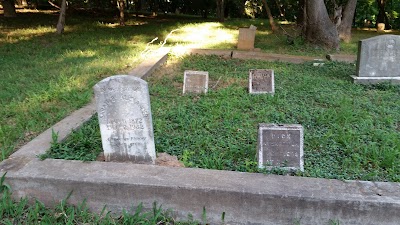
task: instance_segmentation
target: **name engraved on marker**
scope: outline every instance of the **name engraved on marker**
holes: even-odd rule
[[[274,71],[269,69],[252,69],[250,70],[249,71],[249,91],[251,94],[255,94],[266,93],[274,94]]]

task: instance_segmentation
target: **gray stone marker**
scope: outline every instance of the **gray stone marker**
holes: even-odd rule
[[[359,41],[358,51],[357,70],[357,76],[353,76],[354,83],[369,84],[384,82],[390,82],[394,84],[400,84],[400,35],[381,35]]]
[[[186,70],[184,73],[184,77],[183,94],[190,93],[200,94],[203,93],[207,93],[208,89],[209,74],[205,71],[196,71]]]
[[[257,28],[254,26],[252,25],[248,28],[239,28],[239,35],[238,40],[237,49],[242,50],[253,50],[254,48],[255,37],[256,31]]]
[[[259,124],[258,137],[258,167],[270,169],[274,167],[280,167],[287,170],[299,170],[304,171],[303,150],[303,127],[300,125],[287,125],[265,124]]]
[[[150,100],[149,92],[147,82],[137,77],[125,75],[116,75],[104,79],[94,86],[96,105],[98,114],[105,161],[117,161],[124,162],[128,161],[136,163],[149,164],[154,164],[156,156],[155,149]]]
[[[252,94],[258,94],[267,93],[274,94],[274,71],[269,69],[250,69],[249,72],[249,93]]]

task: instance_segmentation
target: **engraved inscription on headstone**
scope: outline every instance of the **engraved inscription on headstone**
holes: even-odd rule
[[[300,125],[287,125],[265,124],[259,124],[258,139],[258,168],[266,168],[270,169],[274,167],[282,167],[283,169],[304,171],[303,150],[303,127]]]
[[[204,71],[196,71],[186,70],[184,73],[184,77],[183,94],[190,93],[200,94],[201,93],[207,93],[208,89],[208,81],[209,79],[208,72]]]
[[[389,81],[393,83],[399,83],[400,77],[400,35],[381,35],[378,36],[362,40],[359,43],[358,51],[357,68],[357,76],[353,76],[353,78],[355,83],[377,83],[385,81]]]
[[[274,94],[274,71],[269,69],[250,69],[249,72],[249,92],[250,94],[269,93]]]
[[[100,128],[105,161],[130,161],[135,163],[154,164],[156,155],[155,149],[152,120],[150,104],[150,99],[147,82],[137,77],[125,75],[116,75],[104,79],[94,86],[95,95]]]

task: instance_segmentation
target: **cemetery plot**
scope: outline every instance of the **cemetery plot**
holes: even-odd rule
[[[314,67],[309,64],[300,65],[275,62],[227,60],[216,57],[191,56],[181,60],[181,64],[176,65],[177,70],[160,70],[153,76],[148,78],[151,100],[151,106],[154,125],[154,135],[157,152],[165,152],[174,155],[188,167],[215,169],[248,172],[261,172],[280,173],[274,170],[268,171],[258,168],[257,151],[258,127],[260,123],[277,124],[301,124],[304,129],[304,173],[299,169],[296,175],[337,179],[387,181],[400,182],[400,157],[399,131],[400,105],[400,94],[396,87],[366,87],[353,84],[348,78],[355,70],[355,66],[347,63],[326,62],[324,67]],[[187,67],[193,69],[210,72],[210,80],[215,81],[219,80],[218,88],[206,95],[182,95],[182,74]],[[272,68],[280,76],[276,77],[279,90],[273,97],[267,94],[250,95],[247,88],[249,68]],[[291,140],[296,135],[289,132]],[[88,148],[89,152],[94,144],[90,143]],[[286,143],[280,135],[282,141],[274,144]],[[62,146],[56,153],[64,151]],[[293,143],[289,146],[296,147],[297,143]],[[97,125],[89,130],[97,129]],[[69,149],[67,154],[74,151]]]

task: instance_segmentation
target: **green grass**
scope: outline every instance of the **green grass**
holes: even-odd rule
[[[300,124],[304,126],[304,151],[305,173],[297,172],[298,176],[400,182],[400,88],[385,84],[374,86],[353,85],[350,75],[355,74],[355,65],[329,62],[322,67],[314,67],[310,62],[300,65],[249,60],[227,60],[216,57],[193,56],[182,58],[178,65],[171,62],[149,79],[156,148],[157,152],[165,152],[177,156],[186,166],[203,168],[252,172],[264,172],[257,169],[256,157],[257,139],[257,128],[259,123]],[[275,70],[275,95],[250,95],[247,90],[248,72],[252,68],[269,68]],[[195,96],[182,96],[183,70],[204,70],[210,73],[210,87],[216,85],[207,95]],[[93,141],[93,134],[82,135],[80,130],[76,135],[70,136],[71,140],[76,140],[76,136],[88,136],[89,142]],[[95,118],[89,127],[84,127],[91,132],[99,129]],[[96,131],[97,147],[100,142],[100,134]],[[51,157],[59,158],[55,147]],[[69,149],[70,140],[65,148]]]
[[[63,224],[94,224],[99,225],[122,224],[130,225],[135,224],[153,225],[158,224],[174,224],[191,225],[200,224],[199,222],[191,220],[183,221],[177,221],[173,218],[171,210],[166,210],[154,203],[152,210],[144,210],[143,205],[140,204],[128,211],[124,210],[119,216],[106,211],[104,207],[103,211],[99,214],[90,212],[85,202],[75,206],[67,204],[67,199],[62,200],[60,203],[53,208],[48,208],[41,202],[37,200],[30,204],[26,198],[17,202],[13,200],[9,192],[7,191],[1,194],[0,195],[0,224],[8,225],[31,224]]]
[[[266,52],[282,53],[302,55],[313,55],[320,58],[324,56],[326,52],[320,49],[316,49],[304,44],[300,40],[294,45],[287,45],[285,37],[282,33],[270,34],[267,20],[259,19],[250,20],[240,19],[229,19],[226,23],[222,24],[211,21],[203,21],[199,18],[193,17],[173,17],[167,16],[155,18],[132,18],[127,21],[128,26],[120,27],[112,17],[102,18],[80,15],[69,14],[67,18],[65,34],[61,36],[54,34],[57,20],[57,13],[42,11],[35,13],[19,13],[17,18],[8,18],[0,17],[0,66],[1,70],[0,89],[0,147],[2,154],[1,160],[6,158],[19,147],[73,111],[88,103],[92,97],[92,86],[104,77],[129,71],[143,60],[139,54],[146,48],[146,44],[156,37],[160,38],[151,45],[151,49],[155,49],[173,29],[179,29],[171,35],[166,45],[173,47],[177,50],[186,46],[204,48],[235,49],[239,27],[248,27],[251,23],[258,27],[255,46]],[[342,49],[344,53],[355,53],[357,37],[375,36],[376,32],[360,31],[355,34],[355,41]],[[285,27],[289,32],[291,27]]]

